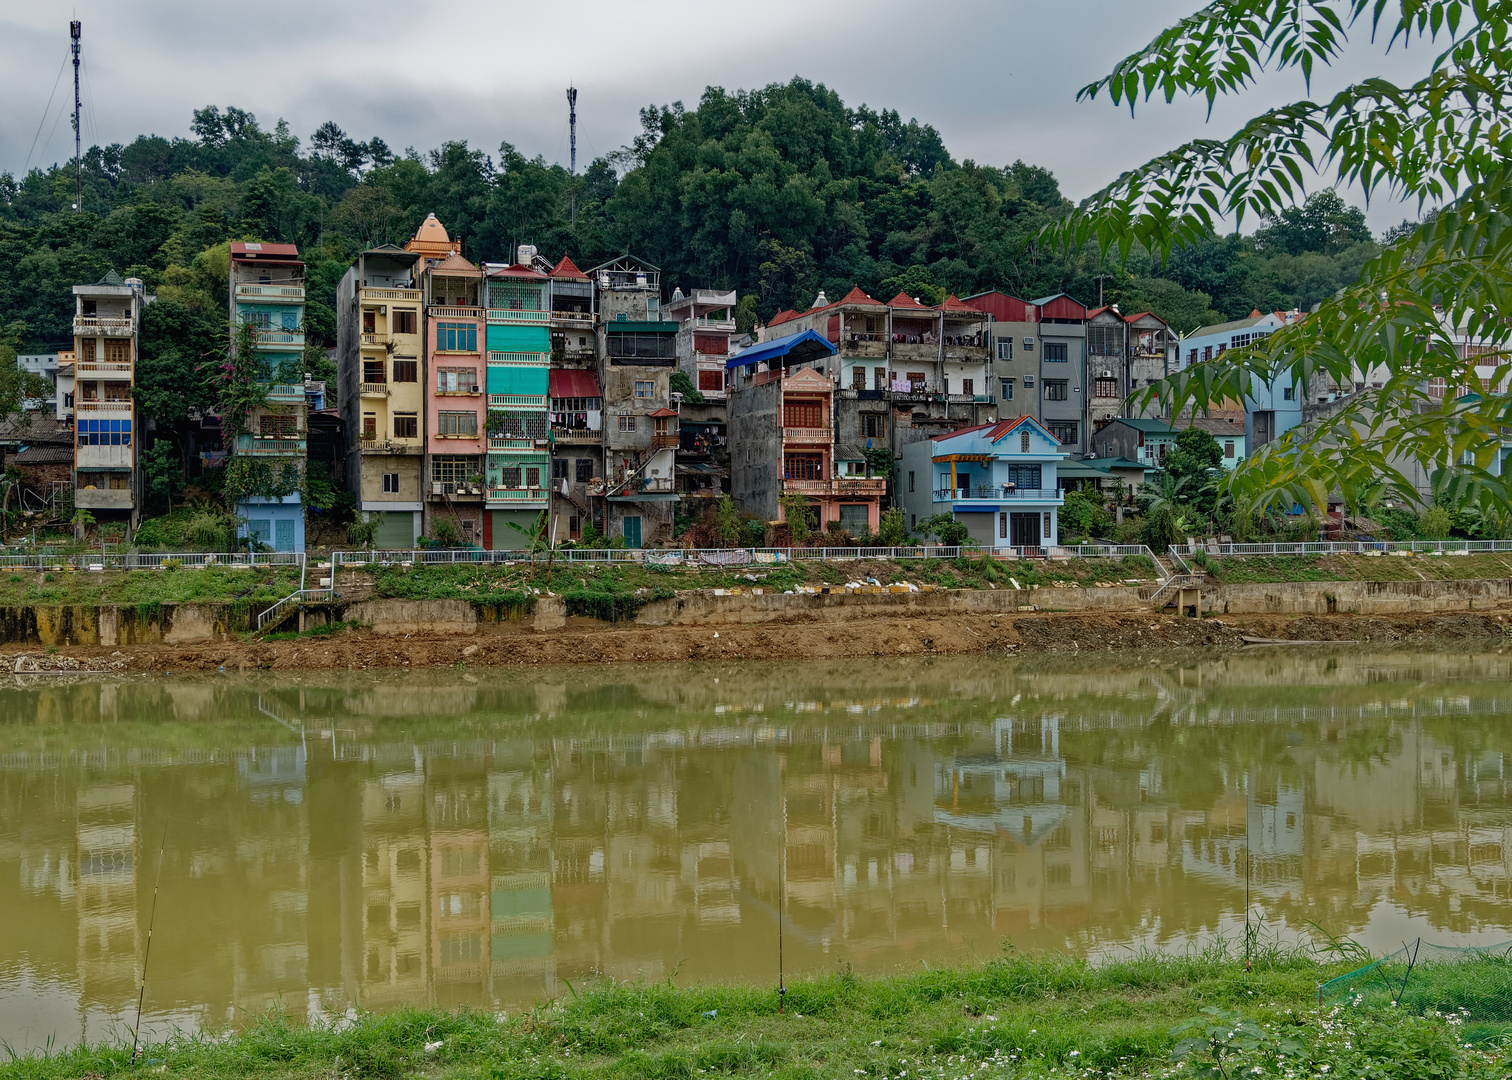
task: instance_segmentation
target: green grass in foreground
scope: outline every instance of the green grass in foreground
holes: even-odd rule
[[[697,1080],[701,1077],[800,1080],[987,1080],[1023,1076],[1303,1076],[1408,1078],[1506,1076],[1509,1057],[1493,1031],[1469,1039],[1459,1018],[1405,1016],[1392,1010],[1315,1004],[1316,986],[1348,965],[1322,965],[1299,954],[1264,953],[1250,974],[1230,951],[1220,948],[1187,957],[1142,957],[1096,966],[1064,957],[1008,955],[983,965],[874,979],[844,973],[790,984],[785,1015],[776,1015],[773,987],[678,987],[668,983],[597,982],[524,1013],[404,1011],[311,1028],[270,1014],[225,1037],[182,1037],[146,1049],[140,1070],[180,1077],[471,1077],[510,1080]],[[126,1073],[130,1047],[78,1049],[0,1062],[0,1080],[43,1080]]]
[[[298,567],[261,567],[254,569],[234,569],[219,566],[196,569],[133,570],[129,571],[0,571],[0,606],[114,604],[149,608],[156,604],[182,602],[207,602],[269,604],[298,588],[300,576]]]

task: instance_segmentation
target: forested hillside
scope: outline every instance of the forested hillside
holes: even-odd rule
[[[833,298],[856,284],[881,297],[901,289],[934,298],[997,287],[1027,297],[1063,290],[1094,304],[1099,290],[1128,310],[1151,307],[1182,330],[1251,311],[1309,306],[1351,280],[1375,247],[1362,215],[1328,190],[1249,237],[1216,237],[1159,267],[1138,253],[1124,267],[1107,266],[1095,250],[1069,257],[1039,250],[1029,241],[1041,223],[1067,205],[1054,175],[1030,163],[991,165],[954,161],[936,129],[891,112],[849,107],[822,85],[796,80],[745,93],[706,89],[695,110],[676,105],[642,110],[642,131],[623,150],[593,162],[578,177],[503,143],[495,155],[461,142],[396,153],[376,134],[361,142],[329,122],[303,141],[281,121],[266,127],[248,110],[210,106],[193,112],[190,138],[149,135],[86,153],[83,212],[75,212],[73,163],[0,180],[0,257],[10,269],[0,277],[0,346],[42,348],[68,339],[72,284],[98,279],[106,270],[141,277],[161,299],[149,309],[140,377],[143,412],[169,423],[208,399],[196,367],[225,346],[226,243],[240,238],[296,242],[309,264],[308,334],[313,349],[334,343],[333,288],[356,251],[368,244],[403,241],[433,211],[475,260],[506,260],[517,243],[532,242],[552,259],[566,252],[585,268],[627,249],[663,267],[664,285],[736,287],[746,320],[809,303],[821,287]]]

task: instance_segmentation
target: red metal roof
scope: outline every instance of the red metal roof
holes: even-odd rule
[[[552,369],[549,373],[549,393],[551,398],[601,398],[601,394],[593,374],[589,371],[565,369]]]
[[[965,302],[976,309],[992,314],[997,322],[1038,322],[1038,316],[1033,304],[997,290],[993,290],[967,297]]]
[[[514,264],[509,266],[497,267],[491,267],[488,271],[488,277],[503,277],[516,278],[539,281],[548,281],[548,276],[523,264]]]
[[[933,310],[901,291],[888,302],[887,306],[895,308],[902,308],[929,312]]]
[[[766,324],[769,326],[774,326],[798,317],[799,313],[792,309],[788,309],[778,313]]]
[[[976,314],[987,314],[981,309],[973,307],[958,299],[955,295],[951,293],[939,307],[939,310],[950,312],[968,312]]]
[[[832,307],[851,304],[866,304],[878,306],[884,306],[878,301],[871,297],[857,286],[853,286],[849,292],[840,300],[827,306]]]
[[[669,408],[662,408],[647,414],[652,418],[671,418],[679,415],[677,411]]]
[[[934,441],[939,442],[991,429],[987,437],[995,442],[999,441],[1025,422],[1029,422],[1047,436],[1053,438],[1045,428],[1028,415],[1020,416],[960,429],[938,437]]]
[[[549,276],[555,278],[571,278],[586,281],[590,280],[573,262],[568,255],[564,255],[552,270]]]
[[[230,246],[230,254],[234,257],[281,259],[298,258],[298,247],[293,244],[249,242],[233,242]]]

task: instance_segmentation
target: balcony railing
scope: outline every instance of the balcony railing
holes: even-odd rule
[[[696,328],[734,331],[737,327],[733,318],[718,318],[707,316],[698,316],[692,320]]]
[[[482,390],[477,384],[470,386],[460,386],[454,389],[439,389],[434,391],[435,395],[441,397],[462,397],[471,396],[475,397],[481,394]]]
[[[548,398],[543,395],[488,394],[488,403],[489,407],[508,408],[525,408],[546,410]]]
[[[268,386],[267,396],[269,401],[286,404],[301,404],[307,401],[303,385],[289,384],[272,384]]]
[[[361,337],[361,344],[365,346],[385,347],[392,339],[386,334],[362,332]]]
[[[602,430],[577,429],[559,428],[552,428],[553,438],[557,444],[596,444],[602,442],[603,434]]]
[[[92,376],[107,378],[130,378],[133,370],[133,364],[128,361],[81,361],[76,364],[76,373],[80,376]]]
[[[529,438],[492,437],[488,438],[488,449],[493,450],[505,451],[510,450],[533,451],[537,448],[538,443],[542,443],[546,440],[536,440]]]
[[[75,405],[76,410],[86,411],[121,412],[129,414],[132,410],[133,404],[132,399],[124,399],[100,400],[76,400]]]
[[[367,397],[388,397],[390,393],[389,387],[387,383],[375,382],[364,382],[359,384],[359,395]]]
[[[783,427],[783,441],[794,442],[830,442],[833,437],[833,430],[831,426],[826,425],[819,427]]]
[[[975,485],[968,488],[946,489],[938,489],[934,491],[934,501],[939,502],[969,500],[979,500],[998,501],[1013,499],[1048,501],[1059,501],[1062,493],[1056,488],[1021,488],[1000,484],[998,485]]]
[[[73,321],[74,336],[91,337],[97,336],[116,337],[129,337],[134,333],[135,327],[134,321],[128,317],[94,316],[76,316]]]
[[[288,436],[264,436],[244,434],[237,437],[235,454],[247,456],[277,456],[281,457],[304,456],[307,448],[306,439],[302,437]]]
[[[544,504],[549,502],[550,492],[545,488],[508,488],[488,487],[487,500],[491,502],[501,502],[521,504]]]
[[[87,509],[101,509],[120,510],[131,509],[134,504],[134,492],[129,488],[122,489],[106,488],[74,488],[74,503],[76,507]]]
[[[305,297],[304,286],[260,284],[244,284],[238,283],[235,287],[235,297],[239,300],[243,299],[264,302],[274,302],[303,301]]]
[[[593,326],[594,316],[589,312],[551,311],[550,318],[552,322],[576,328],[588,329]]]
[[[651,446],[656,449],[673,448],[677,448],[680,444],[680,436],[676,433],[654,433],[651,438]]]
[[[483,309],[479,307],[465,306],[432,306],[429,310],[429,314],[437,318],[462,318],[475,319],[483,317]]]
[[[303,347],[305,340],[303,332],[299,332],[264,330],[258,329],[257,334],[258,345],[290,345]]]
[[[361,298],[365,300],[385,300],[418,302],[423,298],[419,289],[363,288],[361,292]]]
[[[545,310],[538,310],[495,308],[488,308],[486,318],[491,322],[537,323],[542,324],[550,322],[553,316],[552,312]]]
[[[487,352],[487,362],[493,365],[516,366],[520,365],[545,367],[550,365],[550,352],[491,352]]]
[[[391,440],[361,438],[358,443],[362,452],[395,455],[420,454],[424,451],[418,441],[414,443],[398,442]]]
[[[880,495],[885,492],[886,480],[879,478],[857,477],[846,477],[822,480],[783,479],[782,486],[784,491],[796,494],[811,495],[832,495],[863,496]]]

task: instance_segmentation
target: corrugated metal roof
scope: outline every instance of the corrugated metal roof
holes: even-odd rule
[[[601,398],[602,396],[593,374],[589,371],[566,369],[552,369],[549,374],[549,393],[552,398]]]
[[[780,338],[754,346],[732,356],[727,362],[727,368],[731,368],[780,359],[796,352],[795,362],[804,362],[823,356],[834,355],[837,351],[834,345],[812,330],[806,330],[798,334]]]

